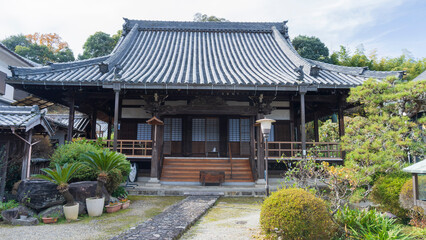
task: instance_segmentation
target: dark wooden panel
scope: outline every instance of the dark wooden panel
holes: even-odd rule
[[[291,141],[290,124],[290,122],[288,121],[278,121],[274,124],[275,126],[275,141]]]
[[[178,141],[175,141],[171,142],[171,154],[174,155],[181,154],[182,152],[182,142]]]
[[[240,142],[230,142],[231,152],[233,157],[238,156],[240,156]]]
[[[240,142],[240,156],[249,156],[250,154],[250,142]]]
[[[205,154],[205,142],[192,142],[192,153],[195,154]]]
[[[137,138],[137,125],[138,121],[134,120],[131,120],[121,119],[119,135],[119,139],[136,140]]]

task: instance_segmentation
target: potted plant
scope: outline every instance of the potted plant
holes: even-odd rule
[[[107,213],[111,213],[116,212],[120,210],[122,206],[122,203],[120,202],[110,202],[109,204],[105,206]]]
[[[69,191],[69,185],[68,183],[76,172],[81,168],[81,164],[77,163],[71,164],[65,164],[62,168],[59,164],[55,164],[56,168],[55,170],[50,169],[46,168],[41,169],[42,172],[46,173],[46,175],[37,174],[39,175],[34,176],[41,179],[47,180],[58,185],[57,189],[64,197],[67,203],[63,206],[64,214],[67,220],[76,220],[78,216],[79,208],[79,203],[74,202],[74,198]]]
[[[130,202],[132,202],[126,197],[122,197],[124,198],[119,198],[120,203],[122,203],[121,207],[122,209],[126,209],[130,206]]]
[[[42,218],[43,223],[47,224],[56,223],[59,217],[59,214],[58,213],[54,213],[47,216],[43,217]]]
[[[91,152],[87,153],[84,157],[83,164],[95,170],[98,174],[97,180],[96,195],[95,197],[87,198],[86,201],[86,205],[89,216],[99,216],[103,213],[104,203],[105,199],[102,193],[102,190],[107,182],[109,173],[113,170],[118,168],[125,164],[125,156],[116,152],[104,151],[100,153]]]

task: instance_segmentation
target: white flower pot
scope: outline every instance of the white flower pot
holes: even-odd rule
[[[64,205],[63,208],[64,214],[66,219],[69,220],[77,220],[79,211],[79,204],[78,202],[74,204],[76,205],[68,206]]]
[[[99,216],[101,216],[103,212],[104,204],[104,197],[100,198],[87,198],[86,200],[86,204],[88,215],[92,217]]]

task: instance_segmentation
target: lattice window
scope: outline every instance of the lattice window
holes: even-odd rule
[[[150,125],[146,123],[138,123],[137,126],[137,140],[151,140],[151,134],[152,128],[151,130],[151,125]]]
[[[180,118],[172,118],[171,138],[172,141],[182,141],[182,119]]]
[[[215,118],[207,118],[206,121],[206,140],[209,141],[219,141],[219,119]]]
[[[206,137],[205,130],[205,119],[198,119],[194,118],[193,120],[192,118],[192,141],[205,141]]]
[[[227,139],[231,142],[239,142],[240,140],[240,119],[229,119],[229,139]]]
[[[250,142],[250,122],[248,118],[243,118],[245,119],[240,119],[240,126],[241,142]]]
[[[182,119],[180,118],[165,118],[164,121],[164,141],[182,141]]]

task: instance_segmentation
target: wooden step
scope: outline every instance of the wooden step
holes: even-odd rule
[[[164,159],[161,178],[161,181],[186,182],[199,182],[199,177],[200,171],[220,171],[225,172],[225,182],[253,182],[253,178],[251,169],[249,159],[232,159],[232,180],[231,177],[231,162],[226,158],[173,158],[169,157]]]

